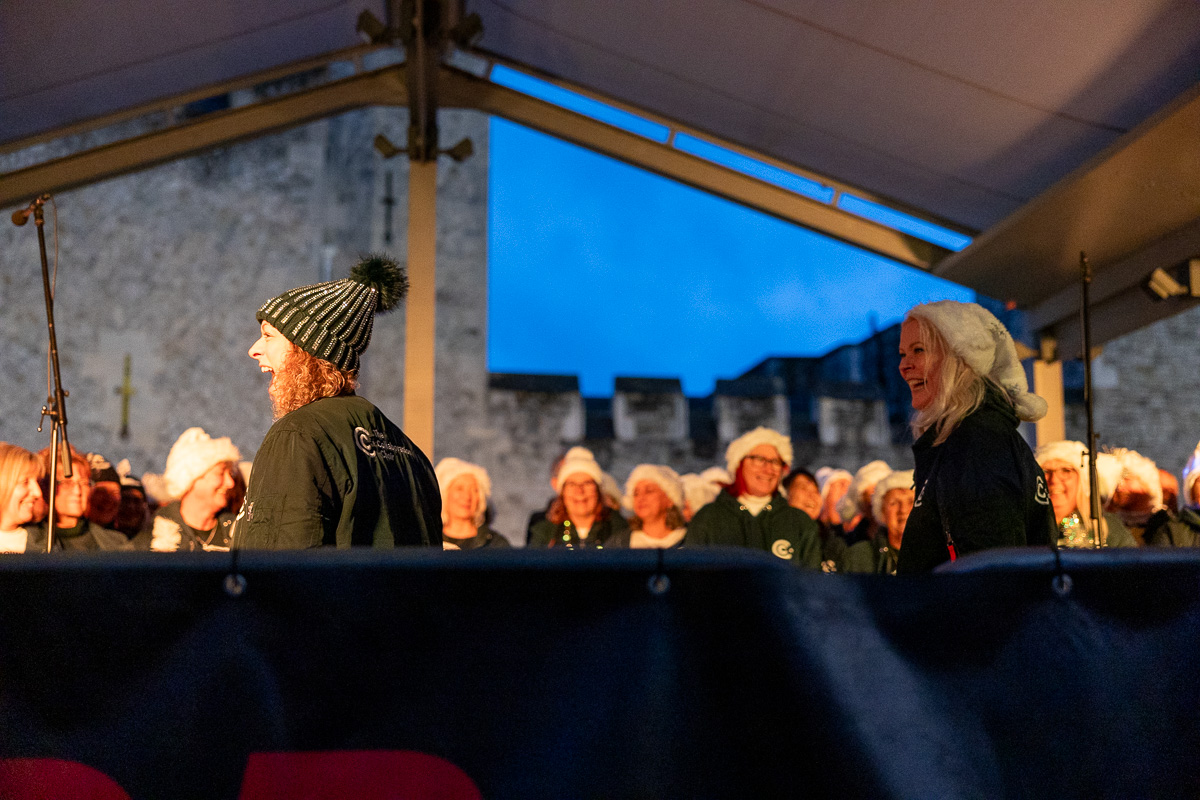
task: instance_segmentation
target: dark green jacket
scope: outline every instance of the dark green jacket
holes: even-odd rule
[[[900,551],[891,549],[887,542],[886,528],[882,528],[874,539],[863,540],[849,546],[843,555],[839,571],[845,573],[874,574],[895,574]]]
[[[1058,535],[1043,473],[1017,428],[1019,422],[1009,402],[990,386],[981,406],[966,417],[940,446],[932,446],[937,432],[931,428],[913,445],[915,464],[914,483],[918,494],[906,525],[897,573],[926,573],[950,558],[944,525],[948,528],[958,556],[989,548],[1034,545],[1048,546]]]
[[[454,546],[446,549],[471,550],[485,548],[498,549],[511,548],[510,544],[505,537],[485,525],[477,529],[476,536],[466,539],[457,539],[447,536],[443,536],[443,546],[452,545]]]
[[[1185,547],[1200,547],[1200,514],[1190,508],[1184,508],[1177,517],[1159,526],[1151,535],[1146,544],[1152,546]]]
[[[71,529],[55,528],[54,551],[116,551],[133,550],[133,546],[123,533],[100,526],[83,518]],[[23,526],[29,534],[26,552],[44,552],[47,534],[47,523],[44,521],[35,525],[31,524]]]
[[[627,521],[616,511],[611,511],[605,520],[593,524],[586,539],[581,540],[569,520],[556,525],[544,518],[532,525],[530,532],[529,548],[540,548],[596,549],[629,547],[630,531]]]
[[[236,515],[230,513],[217,514],[217,523],[214,530],[206,532],[197,530],[188,525],[180,514],[180,501],[174,501],[160,508],[155,512],[150,549],[159,552],[228,551],[230,536]]]
[[[367,400],[353,395],[316,400],[283,416],[270,428],[256,456],[245,500],[234,534],[235,548],[296,549],[324,546],[348,547],[361,545],[388,548],[409,545],[442,546],[441,500],[436,477],[427,458],[402,431]]]
[[[819,569],[821,564],[821,544],[817,524],[804,512],[790,506],[781,495],[775,495],[757,516],[752,515],[738,500],[726,491],[722,491],[714,501],[701,508],[690,521],[684,547],[723,546],[742,546],[765,551],[803,567]]]

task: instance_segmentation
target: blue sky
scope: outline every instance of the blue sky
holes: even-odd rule
[[[939,299],[972,300],[975,294],[967,289],[504,120],[492,118],[490,135],[488,360],[490,371],[577,374],[585,396],[609,395],[615,376],[679,377],[688,396],[708,395],[716,379],[734,377],[769,355],[815,355],[869,335],[872,313],[883,327],[896,321],[914,304]]]

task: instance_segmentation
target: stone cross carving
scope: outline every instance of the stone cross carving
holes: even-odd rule
[[[391,170],[385,173],[385,189],[384,196],[381,201],[385,208],[384,215],[384,232],[383,239],[385,245],[392,245],[392,228],[393,208],[396,204],[396,199],[393,193],[393,184]]]
[[[129,410],[130,400],[136,392],[132,385],[131,378],[131,354],[126,353],[124,358],[123,381],[120,387],[115,388],[115,393],[121,397],[121,419],[120,438],[125,439],[129,438]]]

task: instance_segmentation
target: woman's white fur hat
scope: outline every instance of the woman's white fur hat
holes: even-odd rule
[[[875,521],[881,526],[886,524],[883,514],[883,502],[888,492],[895,489],[914,489],[914,470],[909,470],[891,472],[876,483],[875,490],[872,500],[872,511]]]
[[[163,480],[167,494],[171,499],[178,499],[188,492],[196,480],[216,464],[223,462],[238,463],[241,455],[229,437],[211,438],[201,427],[193,427],[186,430],[177,440],[168,454]]]
[[[1112,452],[1122,467],[1121,477],[1131,476],[1143,484],[1147,489],[1151,498],[1153,509],[1163,508],[1163,496],[1160,476],[1155,462],[1133,450],[1124,448],[1115,448]]]
[[[855,474],[849,489],[838,502],[837,511],[843,523],[849,523],[858,513],[864,513],[869,510],[865,507],[860,507],[859,501],[862,493],[892,472],[891,467],[885,462],[881,460],[875,460],[861,467]]]
[[[701,475],[693,473],[681,475],[680,480],[685,501],[693,514],[701,508],[714,500],[720,492],[720,485],[707,480]]]
[[[834,482],[840,480],[852,481],[853,477],[849,471],[843,469],[826,466],[819,468],[815,474],[822,501],[827,497],[828,487]]]
[[[944,300],[915,306],[908,313],[908,317],[922,317],[935,327],[946,340],[951,350],[979,375],[991,378],[1006,392],[1014,405],[1017,416],[1022,420],[1035,421],[1044,417],[1047,412],[1047,403],[1043,398],[1029,392],[1026,374],[1017,356],[1013,338],[1001,322],[991,313],[978,304]]]
[[[439,486],[443,510],[442,514],[444,523],[448,521],[445,510],[447,506],[449,486],[458,478],[464,475],[469,475],[474,478],[479,491],[481,505],[476,511],[476,515],[482,515],[487,509],[491,493],[491,483],[489,474],[483,467],[454,457],[442,458],[435,468],[435,473]]]
[[[1077,495],[1075,499],[1077,509],[1085,518],[1090,518],[1089,504],[1090,500],[1089,456],[1085,445],[1080,441],[1065,440],[1044,444],[1038,447],[1035,453],[1035,459],[1044,470],[1046,464],[1052,461],[1063,461],[1078,470],[1079,480]],[[1100,474],[1100,461],[1097,465],[1097,475],[1103,504],[1105,500],[1104,481]],[[1114,487],[1119,478],[1119,471],[1116,480],[1110,486]],[[1106,496],[1111,497],[1112,487]]]
[[[1113,454],[1101,452],[1096,456],[1096,466],[1102,505],[1107,505],[1122,477],[1123,467],[1119,458]]]
[[[1195,509],[1198,505],[1192,502],[1192,489],[1195,482],[1200,476],[1200,442],[1183,469],[1181,475],[1182,479],[1180,487],[1180,499],[1181,505]]]
[[[684,503],[684,497],[683,488],[680,476],[671,468],[663,465],[642,464],[635,467],[626,481],[623,502],[627,509],[633,510],[633,493],[637,484],[643,481],[651,481],[662,489],[674,506],[682,510]]]
[[[557,473],[558,489],[560,496],[563,488],[562,484],[565,479],[574,474],[581,473],[588,475],[597,484],[598,490],[603,487],[605,475],[592,455],[591,451],[581,447],[570,449],[564,459]]]
[[[731,442],[726,451],[726,467],[731,476],[736,474],[738,468],[745,456],[756,447],[762,444],[768,444],[775,448],[781,460],[785,462],[785,470],[791,465],[793,458],[793,450],[790,438],[774,430],[760,426],[744,434]]]

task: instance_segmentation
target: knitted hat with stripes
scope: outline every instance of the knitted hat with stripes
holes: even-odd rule
[[[349,278],[305,286],[288,291],[266,302],[256,314],[256,320],[268,322],[294,344],[315,357],[328,361],[344,371],[358,370],[361,355],[369,345],[374,315],[395,308],[407,293],[408,283],[404,269],[391,259],[375,255],[362,259],[352,270]]]

